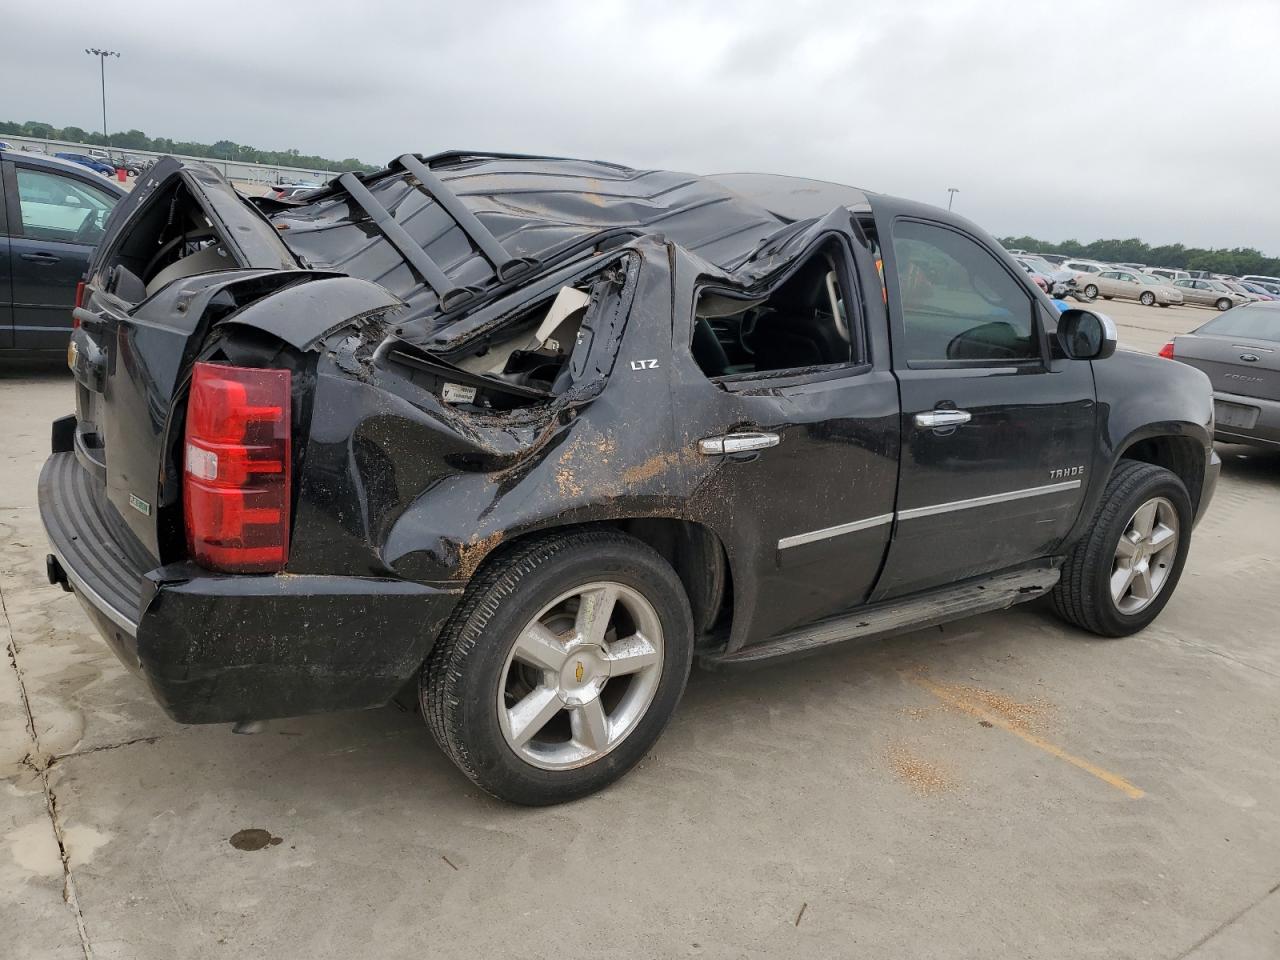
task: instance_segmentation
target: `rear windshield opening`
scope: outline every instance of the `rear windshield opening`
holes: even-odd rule
[[[177,182],[150,200],[115,246],[103,265],[106,290],[128,302],[140,302],[174,280],[189,276],[236,268],[237,264],[227,251],[208,218],[181,181]]]
[[[696,361],[706,376],[713,378],[851,363],[855,359],[856,351],[847,304],[851,303],[839,267],[838,247],[830,243],[813,254],[797,271],[773,290],[752,300],[717,290],[703,290],[696,304],[691,350]]]

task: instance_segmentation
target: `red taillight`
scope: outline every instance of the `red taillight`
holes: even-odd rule
[[[1158,354],[1160,357],[1168,359],[1174,359],[1174,344],[1172,341],[1165,344],[1160,350]]]
[[[79,281],[76,288],[74,305],[76,309],[83,306],[85,289],[86,285],[85,281]],[[73,317],[72,324],[73,328],[80,328],[80,319],[73,313]]]
[[[196,363],[188,401],[184,454],[184,513],[189,553],[196,562],[211,569],[240,573],[278,571],[284,567],[288,553],[290,498],[291,375],[288,370],[238,367],[209,363]]]

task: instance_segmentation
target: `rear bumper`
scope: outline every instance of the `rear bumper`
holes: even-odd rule
[[[1275,447],[1280,447],[1280,401],[1214,391],[1214,398],[1217,415],[1215,426],[1215,439],[1225,442]],[[1238,422],[1226,423],[1221,405],[1228,405],[1235,416],[1230,418]]]
[[[159,703],[174,720],[186,723],[233,722],[376,706],[387,702],[414,676],[461,594],[461,585],[432,586],[398,579],[312,575],[219,575],[186,563],[148,569],[148,560],[114,534],[98,487],[70,453],[56,453],[44,464],[39,483],[40,510],[52,548],[50,579],[57,582],[60,572],[122,663],[144,678]]]

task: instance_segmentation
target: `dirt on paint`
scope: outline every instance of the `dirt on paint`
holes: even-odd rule
[[[497,531],[481,538],[478,533],[468,541],[459,544],[459,574],[462,579],[469,579],[484,559],[502,540],[504,535],[501,531]]]
[[[898,778],[918,793],[924,795],[933,795],[956,788],[956,782],[941,766],[916,754],[903,744],[893,744],[887,754],[887,759]]]
[[[622,471],[620,478],[623,484],[628,486],[633,484],[645,482],[656,477],[680,464],[685,458],[682,452],[675,451],[652,456],[640,464]]]

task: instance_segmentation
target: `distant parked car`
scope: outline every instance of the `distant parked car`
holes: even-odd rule
[[[1045,253],[1030,254],[1058,267],[1061,267],[1066,260],[1073,259],[1068,255]]]
[[[1240,281],[1239,285],[1259,299],[1263,301],[1274,301],[1280,297],[1274,290],[1268,288],[1262,284],[1244,281]]]
[[[125,191],[77,163],[28,152],[0,150],[0,276],[6,280],[0,287],[0,354],[67,350],[77,289],[109,214]]]
[[[1280,303],[1251,303],[1231,309],[1187,334],[1176,337],[1159,352],[1161,356],[1197,367],[1209,376],[1214,390],[1215,438],[1228,442],[1255,444],[1275,448],[1280,447]]]
[[[1249,282],[1262,283],[1275,286],[1280,287],[1280,277],[1269,276],[1265,275],[1244,275],[1239,278],[1241,282]]]
[[[1166,307],[1172,304],[1182,304],[1184,299],[1182,293],[1162,280],[1137,270],[1106,270],[1087,276],[1083,288],[1084,295],[1091,299],[1099,295],[1106,299],[1120,299],[1135,300],[1147,306],[1158,305]]]
[[[1190,275],[1187,271],[1174,268],[1146,268],[1144,272],[1162,278],[1166,281],[1171,282],[1181,279],[1189,279]]]
[[[0,150],[6,151],[15,149],[6,141],[0,140]]]
[[[1033,281],[1038,277],[1043,277],[1048,282],[1043,287],[1051,297],[1061,298],[1075,292],[1075,274],[1059,267],[1035,255],[1025,255],[1014,257],[1032,276]]]
[[[108,161],[88,155],[65,152],[55,153],[55,157],[79,164],[105,176],[112,176],[115,172],[115,168]]]
[[[1223,277],[1225,278],[1218,278],[1220,282],[1233,292],[1252,300],[1257,300],[1261,298],[1251,291],[1237,280]]]
[[[1102,264],[1097,262],[1084,260],[1067,260],[1062,265],[1063,268],[1077,274],[1081,273],[1096,274],[1110,268],[1109,265]]]
[[[1234,306],[1249,302],[1249,298],[1231,290],[1219,280],[1196,278],[1175,281],[1174,285],[1182,294],[1186,303],[1195,305],[1216,307],[1219,311],[1225,311]]]

